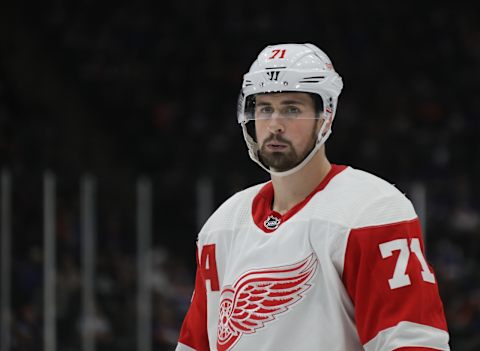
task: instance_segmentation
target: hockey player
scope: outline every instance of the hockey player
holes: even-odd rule
[[[392,185],[373,175],[350,167],[332,164],[327,160],[324,144],[330,134],[338,97],[344,84],[326,54],[312,44],[284,44],[265,47],[244,77],[238,108],[238,118],[252,159],[271,174],[271,181],[239,192],[226,201],[208,220],[198,236],[196,285],[190,308],[182,325],[177,351],[236,350],[308,351],[403,350],[449,350],[447,327],[434,273],[425,260],[420,223],[410,201]]]

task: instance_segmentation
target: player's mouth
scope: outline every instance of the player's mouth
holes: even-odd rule
[[[286,144],[274,142],[270,142],[269,144],[268,142],[266,146],[268,150],[275,151],[279,151],[284,150],[289,146]]]

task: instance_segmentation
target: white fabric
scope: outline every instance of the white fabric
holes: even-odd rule
[[[368,342],[365,346],[365,351],[373,351],[394,350],[398,348],[409,346],[426,347],[444,351],[451,350],[447,345],[449,337],[447,332],[428,326],[410,322],[402,322],[394,327],[384,330],[378,334],[375,338]]]

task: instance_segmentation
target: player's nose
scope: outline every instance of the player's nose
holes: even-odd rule
[[[285,127],[283,123],[283,119],[278,112],[274,112],[269,120],[268,126],[268,130],[273,134],[280,134],[284,132],[285,131]]]

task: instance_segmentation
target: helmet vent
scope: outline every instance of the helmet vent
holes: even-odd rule
[[[317,83],[321,81],[321,80],[325,78],[324,76],[314,76],[310,77],[304,77],[301,81],[300,79],[299,83]]]

